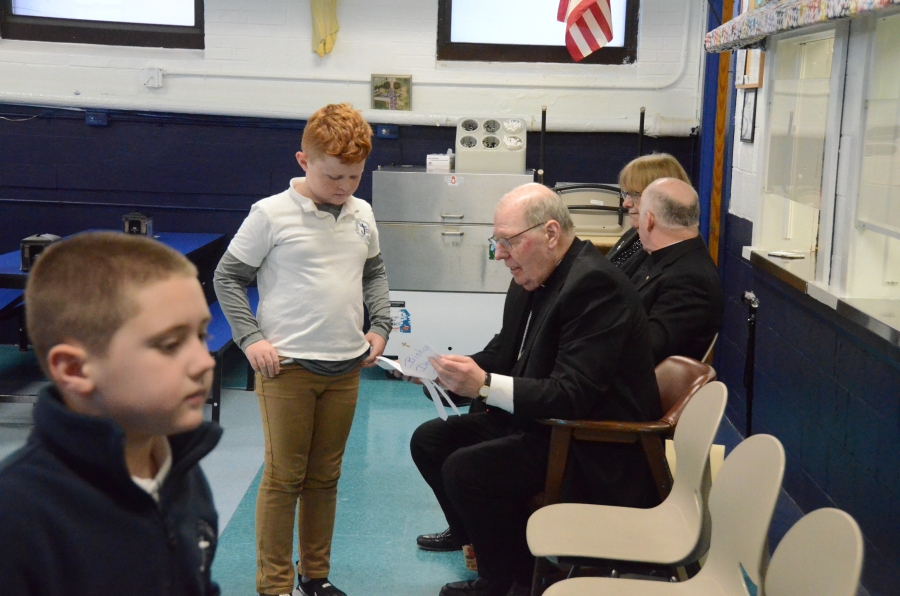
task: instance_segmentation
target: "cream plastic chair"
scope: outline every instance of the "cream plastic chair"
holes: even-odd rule
[[[838,509],[825,508],[811,512],[795,523],[780,542],[771,560],[764,582],[766,596],[852,596],[856,594],[863,561],[863,540],[858,525],[850,515]]]
[[[785,459],[783,447],[775,437],[761,434],[750,437],[737,446],[725,461],[710,492],[709,506],[712,519],[712,536],[707,562],[695,577],[679,583],[592,577],[583,577],[564,580],[553,585],[544,592],[545,596],[707,596],[744,596],[748,593],[741,569],[758,587],[766,573],[768,562],[767,534],[783,476]]]
[[[720,444],[712,444],[709,455],[711,480],[714,482],[719,469],[724,461],[725,453],[725,446]],[[670,438],[665,441],[665,455],[669,466],[670,472],[674,477],[676,472],[677,460],[677,456],[675,452],[674,443]]]
[[[727,399],[727,389],[722,382],[712,382],[705,385],[693,396],[681,415],[673,438],[679,462],[670,494],[659,506],[646,509],[570,503],[555,504],[539,509],[530,517],[527,527],[527,540],[533,555],[556,561],[572,558],[600,559],[680,566],[695,562],[708,548],[710,531],[709,516],[706,501],[710,488],[708,454],[723,415]],[[537,583],[543,578],[535,576]]]

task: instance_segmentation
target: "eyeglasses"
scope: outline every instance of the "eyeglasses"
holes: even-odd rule
[[[513,249],[512,240],[517,237],[529,231],[546,224],[546,221],[534,225],[527,229],[507,238],[498,238],[493,236],[489,238],[489,242],[491,254],[495,253],[498,245],[502,246],[505,250],[510,251]]]
[[[640,192],[623,191],[621,189],[619,194],[620,198],[623,202],[630,197],[634,203],[639,200],[642,193]]]

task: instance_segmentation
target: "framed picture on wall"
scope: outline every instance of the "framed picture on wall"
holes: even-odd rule
[[[371,80],[372,109],[395,110],[411,110],[411,75],[372,75]]]
[[[762,86],[765,60],[765,55],[760,49],[752,49],[748,50],[738,50],[739,54],[736,65],[735,74],[735,88],[758,88]]]
[[[748,88],[744,90],[740,135],[741,142],[753,143],[754,139],[756,112],[757,88]]]

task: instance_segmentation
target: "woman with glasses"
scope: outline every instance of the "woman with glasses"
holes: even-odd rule
[[[640,196],[644,189],[657,179],[666,177],[675,178],[690,184],[690,180],[684,169],[672,155],[665,153],[656,153],[636,158],[627,164],[619,173],[619,185],[624,208],[628,209],[631,227],[607,253],[607,258],[629,276],[639,267],[647,253],[641,250],[642,245],[638,235]]]

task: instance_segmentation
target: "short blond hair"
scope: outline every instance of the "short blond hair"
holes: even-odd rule
[[[685,170],[673,156],[667,153],[654,153],[636,158],[627,164],[621,171],[619,175],[619,186],[624,190],[641,193],[653,181],[660,178],[676,178],[688,184],[692,184]]]
[[[53,244],[41,253],[30,272],[25,291],[27,328],[35,353],[44,372],[49,375],[47,357],[51,348],[62,343],[78,343],[94,355],[104,356],[116,331],[137,312],[137,305],[132,296],[134,290],[174,276],[197,277],[197,268],[181,254],[157,241],[142,236],[111,232],[93,232],[80,234]]]
[[[372,147],[372,130],[359,111],[355,110],[348,104],[330,104],[316,111],[309,119],[304,129],[301,145],[302,151],[313,158],[329,155],[336,157],[346,164],[354,164],[364,161],[370,154]]]

